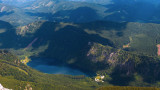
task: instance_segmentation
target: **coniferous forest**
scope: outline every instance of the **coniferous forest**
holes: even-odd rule
[[[122,0],[0,0],[0,89],[5,90],[4,88],[15,90],[159,90],[160,88],[160,20],[159,12],[160,8],[160,1],[156,0],[128,0],[130,1]]]

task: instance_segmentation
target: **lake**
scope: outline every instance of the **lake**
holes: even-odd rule
[[[87,75],[79,70],[75,69],[65,66],[60,66],[52,65],[48,65],[47,62],[44,61],[54,60],[53,59],[43,58],[31,58],[32,62],[31,60],[28,64],[27,62],[27,65],[35,69],[44,73],[53,74],[58,74],[73,75]]]

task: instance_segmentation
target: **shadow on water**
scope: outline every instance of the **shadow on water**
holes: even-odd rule
[[[88,28],[87,27],[88,26],[83,26],[81,24],[77,24],[78,26],[71,25],[67,25],[64,27],[62,27],[58,30],[55,29],[60,26],[61,26],[60,23],[46,22],[35,32],[33,39],[38,37],[38,39],[33,45],[34,48],[39,48],[37,47],[45,45],[49,42],[48,48],[43,52],[38,55],[42,57],[52,58],[56,60],[56,62],[51,60],[47,60],[43,61],[46,62],[50,65],[65,65],[69,66],[73,68],[77,68],[85,72],[93,72],[106,68],[107,65],[103,64],[105,63],[94,63],[90,60],[87,58],[87,54],[91,46],[89,43],[94,43],[92,42],[99,43],[100,43],[104,45],[108,45],[114,47],[114,46],[113,42],[106,38],[104,38],[100,36],[97,34],[89,34],[84,31],[84,27]],[[125,27],[124,24],[122,24],[123,26],[117,24],[119,23],[113,23],[114,25],[112,25],[108,25],[109,23],[108,24],[102,24],[104,26],[106,25],[106,28],[108,28],[108,30],[113,29],[120,30]],[[89,26],[88,27],[91,27],[89,23],[85,24]],[[114,28],[115,27],[113,26],[116,25],[119,26]],[[95,30],[97,29],[98,31],[98,28],[95,28]],[[102,26],[98,26],[100,27]]]
[[[51,61],[51,60],[54,61],[54,59],[44,58],[30,58],[33,60],[27,64],[29,66],[42,72],[52,74],[59,74],[74,75],[83,75],[88,76],[86,74],[80,71],[73,68],[70,68],[66,66],[62,66],[52,65],[48,65],[48,63],[45,63],[44,60]]]
[[[33,45],[34,48],[38,48],[39,46],[46,45],[49,41],[49,44],[48,49],[38,55],[41,57],[53,58],[52,59],[39,60],[37,61],[41,61],[44,63],[48,66],[52,65],[59,65],[68,67],[72,67],[71,68],[71,71],[77,69],[82,71],[88,75],[92,75],[91,76],[95,74],[94,72],[98,70],[103,70],[106,68],[108,68],[108,64],[102,63],[94,63],[87,58],[86,57],[87,53],[90,48],[90,46],[88,42],[93,42],[100,43],[104,45],[114,46],[114,44],[110,40],[103,38],[98,35],[94,34],[89,34],[84,31],[84,26],[80,26],[82,25],[80,23],[79,26],[69,25],[63,27],[56,31],[56,28],[61,25],[59,23],[47,22],[43,23],[43,25],[33,34],[29,34],[29,36],[27,37],[20,37],[16,35],[14,27],[8,23],[3,21],[0,21],[0,38],[1,48],[11,48],[18,49],[23,46],[27,46],[27,44],[35,38],[38,37],[38,39]],[[154,83],[159,80],[160,80],[159,75],[160,75],[159,68],[159,63],[156,62],[154,58],[149,58],[145,56],[141,57],[142,61],[133,71],[130,75],[127,75],[128,69],[131,69],[125,67],[121,68],[118,66],[114,68],[112,75],[111,73],[112,80],[109,82],[115,85],[128,85],[130,81],[134,80],[133,75],[135,71],[140,75],[143,77],[144,82],[150,83]],[[57,67],[47,67],[47,69],[57,69]],[[63,66],[60,70],[67,70]],[[128,66],[132,66],[133,65],[127,64]],[[113,29],[114,29],[114,27],[113,27],[108,30]],[[23,45],[19,46],[18,45],[22,43],[22,44]],[[50,73],[50,70],[46,72]],[[43,69],[45,67],[43,66],[42,66]],[[66,68],[69,70],[70,72],[70,69]],[[92,24],[87,24],[90,25]],[[90,28],[92,27],[87,27]],[[60,73],[62,72],[57,72]]]
[[[56,60],[56,62],[53,60],[47,60],[43,61],[49,65],[65,65],[74,68],[82,70],[82,71],[90,74],[98,70],[101,70],[109,66],[104,63],[94,63],[90,60],[87,58],[87,54],[91,47],[90,43],[100,43],[104,45],[108,45],[114,47],[114,46],[113,42],[106,38],[101,37],[97,34],[89,34],[84,31],[84,28],[87,28],[92,29],[91,25],[98,31],[98,28],[102,26],[108,28],[108,30],[114,29],[116,30],[120,30],[126,27],[124,26],[118,25],[118,23],[106,24],[108,23],[100,24],[103,22],[96,22],[98,26],[97,27],[91,24],[90,24],[86,23],[86,26],[82,24],[76,24],[76,26],[72,25],[67,25],[63,27],[62,28],[63,24],[50,22],[44,22],[38,30],[33,34],[27,34],[26,37],[18,36],[17,36],[15,31],[16,31],[13,26],[6,22],[1,21],[0,28],[1,33],[0,34],[0,38],[1,48],[13,48],[15,49],[24,48],[31,42],[36,38],[38,38],[38,40],[32,45],[35,49],[41,46],[48,44],[48,48],[43,52],[42,52],[37,56],[42,57],[51,58]],[[58,29],[57,31],[57,27],[61,27]],[[116,25],[118,27],[113,27]],[[126,24],[121,24],[124,25]]]

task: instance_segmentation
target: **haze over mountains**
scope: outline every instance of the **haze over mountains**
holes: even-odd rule
[[[137,0],[128,0],[130,1],[122,0],[111,0],[113,1],[107,0],[96,1],[92,0],[81,0],[83,1],[71,0],[31,0],[27,1],[23,0],[16,0],[18,1],[12,0],[2,0],[1,9],[2,10],[4,15],[1,15],[1,20],[5,21],[10,22],[15,25],[25,25],[35,21],[41,20],[56,21],[61,22],[59,21],[72,22],[88,22],[98,20],[114,21],[119,22],[125,21],[134,22],[150,22],[159,23],[159,9],[160,5],[158,0],[157,0],[150,2],[150,0],[145,0],[141,1]],[[11,8],[12,12],[13,13],[5,13],[11,11],[7,11],[7,8]],[[19,17],[19,20],[15,19]],[[101,4],[96,4],[98,3],[103,3]]]
[[[72,90],[83,89],[96,89],[105,86],[117,86],[156,87],[160,87],[160,71],[159,73],[160,65],[159,51],[160,37],[160,1],[156,0],[84,0],[0,0],[0,50],[0,74],[0,83],[7,88],[16,89],[30,89],[32,88],[36,90],[42,89],[46,90],[59,89],[68,89]],[[49,67],[51,66],[60,67],[68,67],[73,69],[73,71],[78,70],[86,74],[86,76],[82,75],[77,76],[67,75],[59,75],[45,74],[29,67],[27,64],[36,65],[29,60],[34,60],[40,64],[44,64]],[[7,80],[11,83],[6,83]]]

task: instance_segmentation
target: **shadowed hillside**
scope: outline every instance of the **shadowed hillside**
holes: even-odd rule
[[[15,31],[16,31],[12,25],[7,22],[1,21],[0,22],[0,48],[4,48],[2,49],[7,48],[5,49],[10,48],[17,48],[15,46],[18,40],[17,37],[19,36],[17,36]]]
[[[109,9],[105,11],[107,12],[105,13],[112,13],[112,14],[105,17],[105,20],[117,21],[121,21],[136,22],[154,23],[159,23],[158,17],[159,18],[160,18],[159,15],[159,8],[158,8],[160,4],[159,3],[155,4],[155,1],[152,2],[148,1],[136,1],[132,0],[128,1],[122,0],[113,0],[113,4],[107,5],[105,6]]]
[[[95,89],[99,90],[108,89],[114,90],[118,89],[131,90],[129,89],[138,90],[159,90],[160,84],[160,23],[160,12],[159,14],[160,1],[156,0],[90,0],[0,0],[0,21],[0,32],[0,86],[15,90],[87,90],[91,90]],[[64,75],[63,71],[68,71],[70,75]],[[31,69],[33,68],[38,70]]]
[[[91,64],[89,60],[85,58],[92,45],[92,43],[99,43],[103,45],[108,45],[117,49],[123,49],[138,54],[154,56],[157,56],[157,49],[156,45],[157,45],[159,41],[158,36],[159,38],[158,32],[159,24],[155,24],[135,23],[126,23],[128,22],[120,23],[111,22],[99,21],[95,21],[97,22],[81,23],[77,24],[71,23],[67,23],[39,22],[33,23],[27,26],[27,28],[25,29],[20,29],[22,31],[23,30],[26,33],[20,33],[24,35],[25,36],[21,38],[19,43],[21,43],[23,48],[27,47],[30,43],[36,39],[36,40],[30,48],[32,52],[42,46],[46,46],[47,44],[47,48],[41,48],[42,52],[39,53],[38,56],[46,57],[50,57],[56,59],[56,63],[63,64],[65,64],[78,67],[82,69],[83,69],[81,65],[86,64],[86,65],[90,65]],[[89,70],[94,70],[95,65],[93,64]],[[126,48],[122,47],[124,46],[129,43],[128,47]],[[53,62],[51,61],[46,61],[52,64]],[[38,24],[38,29],[36,29],[36,28]],[[152,28],[153,26],[157,28]],[[149,42],[147,41],[151,42],[153,43],[147,43]],[[137,39],[140,38],[142,39]],[[146,43],[148,44],[143,44]]]

